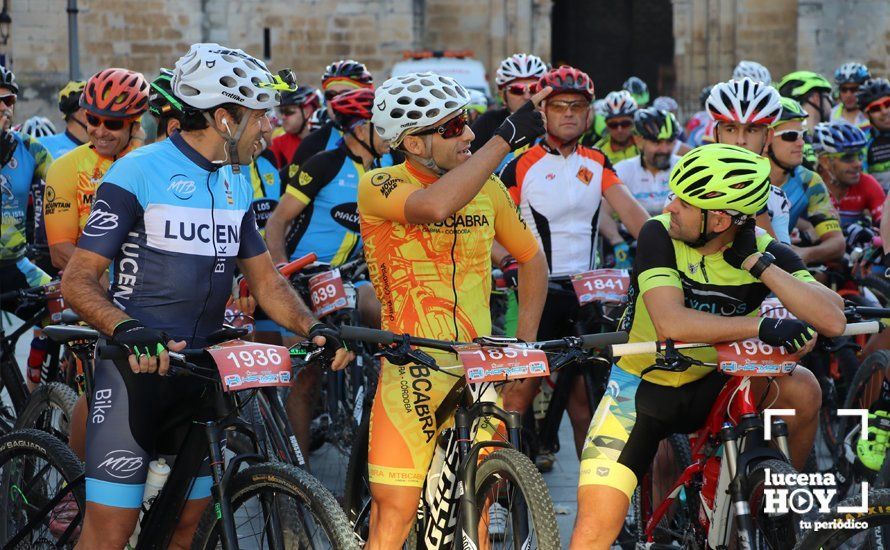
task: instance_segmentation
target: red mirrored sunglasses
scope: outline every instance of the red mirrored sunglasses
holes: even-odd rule
[[[468,115],[466,111],[462,111],[461,114],[438,126],[416,133],[415,135],[427,135],[435,133],[440,134],[443,139],[448,139],[462,135],[465,127],[468,125]]]

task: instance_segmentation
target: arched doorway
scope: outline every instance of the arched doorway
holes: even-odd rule
[[[610,91],[619,89],[626,78],[632,75],[639,76],[648,84],[652,100],[659,95],[673,95],[675,79],[674,62],[673,14],[670,0],[619,0],[615,1],[555,0],[552,17],[552,49],[554,65],[565,63],[578,67],[588,73],[594,81],[597,97],[602,98]]]

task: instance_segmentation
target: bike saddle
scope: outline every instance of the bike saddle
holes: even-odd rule
[[[99,337],[99,332],[92,328],[81,326],[51,325],[42,329],[43,333],[54,342],[61,344],[66,344],[74,341],[83,340],[97,340]]]

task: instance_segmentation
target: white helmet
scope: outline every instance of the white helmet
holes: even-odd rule
[[[734,69],[732,75],[732,79],[736,80],[740,80],[746,77],[750,78],[756,82],[760,82],[767,85],[771,84],[771,75],[768,69],[763,65],[755,61],[741,60]]]
[[[535,55],[522,53],[517,53],[502,61],[496,73],[495,81],[498,87],[502,88],[510,82],[517,79],[524,78],[539,78],[544,76],[548,70],[547,66],[542,59]]]
[[[631,93],[625,89],[608,93],[604,99],[604,117],[608,119],[620,116],[633,116],[638,107],[637,103]]]
[[[48,118],[39,116],[33,116],[22,123],[21,131],[35,138],[39,138],[53,135],[57,132],[53,124]]]
[[[391,146],[395,147],[410,130],[429,126],[466,106],[471,99],[467,90],[452,78],[429,72],[411,73],[389,79],[375,91],[372,123],[380,138],[391,142]]]
[[[172,80],[173,92],[182,102],[196,109],[205,110],[227,103],[233,103],[257,110],[267,110],[278,106],[280,99],[279,93],[276,88],[277,82],[264,63],[239,49],[230,49],[214,43],[200,43],[192,45],[188,53],[176,62]]]
[[[677,101],[673,98],[669,96],[659,96],[653,100],[652,105],[655,108],[659,110],[670,111],[668,112],[676,113],[679,108]]]
[[[598,115],[605,117],[608,112],[605,99],[599,99],[594,101],[593,106],[594,112]]]
[[[770,86],[746,77],[740,80],[732,80],[716,84],[711,90],[706,103],[706,108],[712,120],[718,122],[736,122],[744,124],[771,124],[781,116],[782,110],[779,93]]]

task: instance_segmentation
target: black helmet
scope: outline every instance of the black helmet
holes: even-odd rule
[[[294,105],[299,106],[306,106],[314,104],[317,108],[320,104],[320,99],[316,89],[310,86],[300,85],[294,92],[282,92],[281,95],[280,106]]]
[[[865,111],[870,104],[885,97],[890,96],[890,81],[883,78],[873,78],[865,81],[860,87],[856,94],[858,105],[861,110]]]
[[[4,66],[0,65],[0,87],[4,87],[9,89],[15,94],[19,94],[19,88],[17,83],[13,72]]]
[[[173,73],[171,70],[162,68],[159,75],[150,83],[149,106],[149,111],[154,115],[158,117],[177,117],[183,114],[182,104],[172,91],[172,82]]]
[[[637,110],[634,115],[634,125],[636,133],[645,139],[653,141],[664,140],[673,140],[677,138],[680,132],[679,124],[673,114],[668,111],[656,109],[652,107]]]
[[[701,109],[704,110],[706,109],[706,103],[711,91],[713,87],[711,84],[702,88],[699,98],[700,100]]]
[[[337,79],[348,79],[364,87],[372,87],[372,76],[364,64],[353,60],[340,60],[329,65],[322,76],[322,86],[325,87],[329,81]]]
[[[80,107],[80,99],[86,84],[86,81],[70,81],[59,91],[58,102],[59,110],[67,117],[76,112]]]

